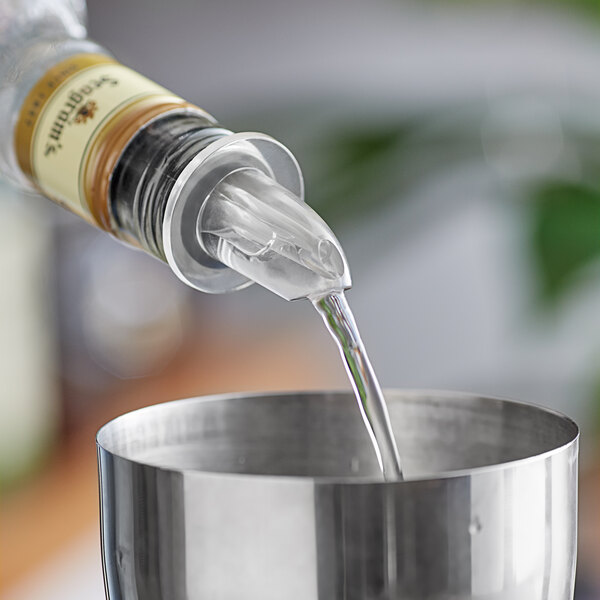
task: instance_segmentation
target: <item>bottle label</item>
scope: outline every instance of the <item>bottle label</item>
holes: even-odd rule
[[[185,106],[184,101],[159,85],[104,55],[96,54],[80,54],[69,58],[50,69],[31,90],[21,110],[17,124],[15,141],[18,161],[23,172],[33,180],[44,194],[94,224],[109,228],[107,210],[94,204],[94,182],[98,188],[98,182],[89,171],[97,166],[92,158],[102,154],[101,144],[105,144],[110,130],[123,137],[123,115],[133,114],[133,107],[144,107],[144,114],[155,115],[161,111],[155,107]],[[118,148],[121,152],[128,139],[124,139]],[[105,178],[110,179],[110,173],[105,173]],[[138,114],[137,127],[141,123]]]

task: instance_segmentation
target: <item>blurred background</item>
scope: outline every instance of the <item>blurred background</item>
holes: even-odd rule
[[[529,1],[391,0],[223,0],[211,3],[189,0],[88,0],[90,34],[125,63],[211,112],[229,129],[265,131],[293,149],[305,171],[308,200],[333,227],[346,251],[355,280],[349,299],[381,381],[387,387],[449,388],[506,396],[547,405],[566,412],[582,425],[581,521],[577,600],[600,598],[600,242],[600,0]],[[94,433],[109,418],[137,407],[186,396],[227,391],[348,387],[335,348],[308,302],[288,303],[256,287],[229,296],[209,297],[185,288],[163,265],[104,236],[47,201],[23,196],[0,182],[0,328],[0,597],[12,600],[103,599],[99,544]]]

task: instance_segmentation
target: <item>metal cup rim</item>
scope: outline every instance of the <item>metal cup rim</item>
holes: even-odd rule
[[[165,467],[154,464],[150,461],[135,459],[110,449],[100,441],[104,432],[118,421],[139,413],[163,409],[166,405],[182,404],[194,401],[203,403],[254,398],[272,399],[298,395],[329,394],[336,395],[340,394],[349,395],[351,390],[336,389],[235,392],[213,394],[182,398],[149,405],[121,414],[105,423],[97,432],[95,438],[97,450],[131,463],[162,471],[206,478],[234,478],[238,480],[269,481],[274,484],[281,482],[287,485],[291,482],[322,486],[333,485],[338,486],[397,485],[402,486],[431,483],[443,479],[456,479],[511,469],[544,460],[579,443],[580,433],[579,426],[567,415],[557,410],[535,403],[505,398],[499,396],[453,390],[442,390],[422,388],[403,389],[399,388],[386,388],[383,392],[411,396],[432,396],[438,398],[472,400],[517,405],[533,408],[562,420],[572,431],[566,443],[541,453],[509,461],[476,467],[437,472],[414,477],[410,476],[401,481],[389,482],[381,478],[369,477],[335,476],[305,476],[253,474],[207,471],[185,468]]]

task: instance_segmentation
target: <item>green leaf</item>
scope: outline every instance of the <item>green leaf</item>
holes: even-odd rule
[[[575,4],[581,6],[591,14],[597,17],[600,17],[600,0],[575,0],[572,5],[571,0],[562,0],[562,4],[564,4],[569,7],[571,7]]]
[[[557,182],[543,186],[534,193],[533,214],[534,220],[532,240],[534,255],[539,271],[542,299],[550,303],[554,303],[565,295],[572,287],[582,270],[600,257],[600,190],[580,184]]]
[[[390,198],[385,189],[388,181],[393,178],[396,170],[395,164],[400,158],[399,153],[403,148],[403,144],[409,133],[408,129],[399,126],[378,130],[359,131],[348,130],[337,132],[324,140],[314,149],[318,158],[318,164],[312,169],[307,170],[308,187],[310,191],[311,203],[315,206],[326,221],[334,223],[355,217],[365,212],[374,211],[374,206]]]

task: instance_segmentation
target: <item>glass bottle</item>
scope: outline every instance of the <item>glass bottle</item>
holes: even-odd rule
[[[0,171],[21,187],[38,191],[94,225],[168,263],[180,279],[198,290],[215,293],[239,289],[255,281],[289,300],[347,289],[351,284],[347,263],[339,243],[327,225],[303,201],[302,171],[290,151],[272,137],[257,133],[233,133],[219,125],[211,115],[116,61],[107,50],[86,38],[84,1],[80,0],[1,0],[0,19]]]

